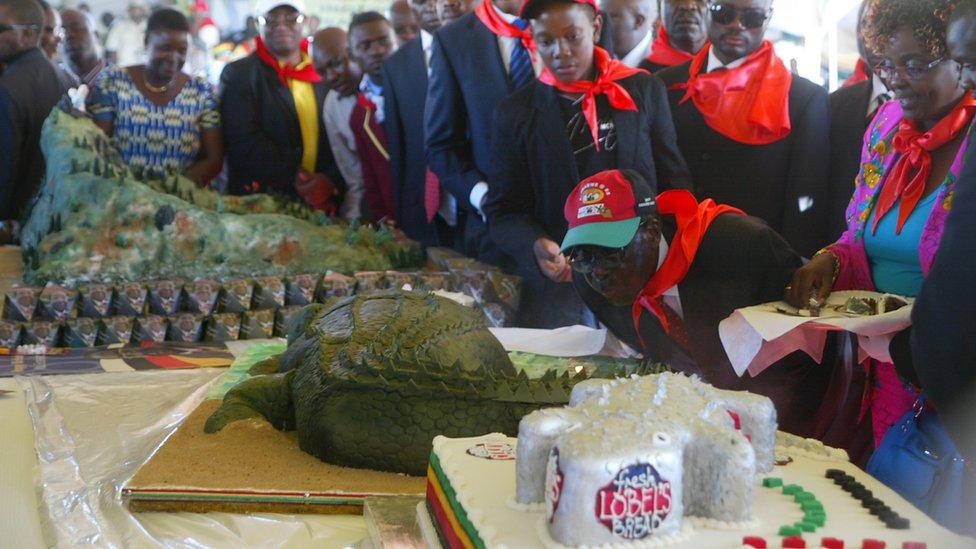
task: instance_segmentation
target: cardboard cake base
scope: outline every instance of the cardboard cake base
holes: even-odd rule
[[[361,514],[365,497],[380,495],[420,495],[425,491],[425,478],[336,466],[325,463],[299,449],[295,432],[279,432],[264,420],[254,419],[232,423],[218,433],[206,434],[203,429],[206,419],[220,404],[220,400],[209,400],[202,403],[125,486],[122,493],[131,511],[246,512],[340,514]]]

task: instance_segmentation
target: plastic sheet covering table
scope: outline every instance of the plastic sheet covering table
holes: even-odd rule
[[[362,517],[164,513],[129,513],[120,499],[121,487],[197,405],[222,370],[204,369],[193,371],[173,371],[16,378],[21,386],[33,426],[38,465],[35,476],[43,544],[62,547],[86,546],[109,547],[352,547],[368,535]],[[36,544],[36,533],[25,531],[23,541],[0,536],[0,547],[17,540],[13,546],[28,547]],[[19,474],[29,475],[25,466]]]

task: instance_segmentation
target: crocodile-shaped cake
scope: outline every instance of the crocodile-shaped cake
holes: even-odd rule
[[[539,379],[529,379],[524,372],[516,371],[504,349],[486,327],[482,316],[446,298],[403,291],[389,291],[346,298],[327,305],[313,305],[304,309],[289,331],[288,348],[282,355],[256,366],[252,373],[260,373],[228,391],[220,408],[208,420],[204,428],[210,434],[237,420],[263,417],[280,430],[297,429],[300,448],[331,464],[419,475],[425,474],[434,436],[464,437],[499,432],[516,435],[521,417],[539,408],[568,403],[573,386],[586,376],[549,373]]]

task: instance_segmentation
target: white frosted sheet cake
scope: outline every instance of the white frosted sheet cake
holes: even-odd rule
[[[675,533],[604,546],[611,547],[741,548],[745,537],[763,538],[770,548],[783,546],[784,536],[779,535],[781,526],[803,521],[804,512],[792,496],[784,495],[781,487],[763,488],[763,478],[779,478],[784,485],[799,485],[822,503],[826,516],[825,524],[814,532],[801,534],[808,547],[820,547],[822,538],[834,538],[843,541],[846,548],[861,548],[865,539],[883,541],[888,549],[901,549],[904,542],[921,542],[929,549],[976,549],[976,540],[956,535],[938,525],[903,499],[852,464],[840,458],[842,452],[831,451],[818,443],[787,436],[787,442],[801,442],[797,445],[777,447],[777,462],[790,461],[755,479],[755,497],[751,520],[743,523],[725,524],[686,517],[682,528]],[[457,504],[477,534],[467,537],[474,547],[503,548],[562,547],[549,537],[546,508],[516,504],[515,461],[509,458],[485,457],[484,448],[490,448],[496,456],[514,450],[518,439],[497,434],[480,437],[456,439],[435,438],[434,453],[444,476],[441,480],[456,496]],[[828,469],[838,469],[855,478],[902,517],[909,520],[910,528],[902,530],[889,529],[849,494],[824,475]],[[454,546],[446,529],[452,528],[451,521],[432,512],[431,499],[433,490],[428,488],[428,504],[421,509],[421,523],[428,522],[428,544],[437,541],[444,547]]]

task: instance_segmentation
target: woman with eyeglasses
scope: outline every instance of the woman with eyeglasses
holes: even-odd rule
[[[846,215],[848,228],[838,241],[817,253],[810,263],[797,271],[786,291],[786,297],[795,307],[808,307],[812,299],[822,303],[833,290],[869,290],[914,297],[932,266],[939,245],[972,128],[976,102],[960,84],[957,65],[948,57],[945,39],[950,0],[871,0],[867,16],[866,44],[881,55],[881,63],[876,69],[889,85],[896,99],[882,106],[865,135],[861,158],[861,167]],[[919,393],[916,387],[899,378],[893,363],[868,362],[870,385],[869,399],[876,445],[891,425],[910,408]]]
[[[171,9],[162,9],[153,13],[148,20],[145,41],[147,53],[145,64],[107,69],[97,83],[89,98],[87,106],[97,125],[109,135],[134,173],[143,177],[161,177],[171,173],[181,173],[203,187],[221,170],[223,156],[220,129],[220,118],[215,95],[211,85],[201,77],[189,77],[181,71],[186,59],[190,27],[185,15]]]
[[[773,13],[772,0],[721,0],[708,4],[709,42],[691,61],[656,73],[667,86],[679,147],[691,171],[697,199],[711,198],[739,208],[766,221],[806,258],[828,242],[826,219],[828,197],[829,117],[827,93],[823,88],[789,71],[764,35]]]

